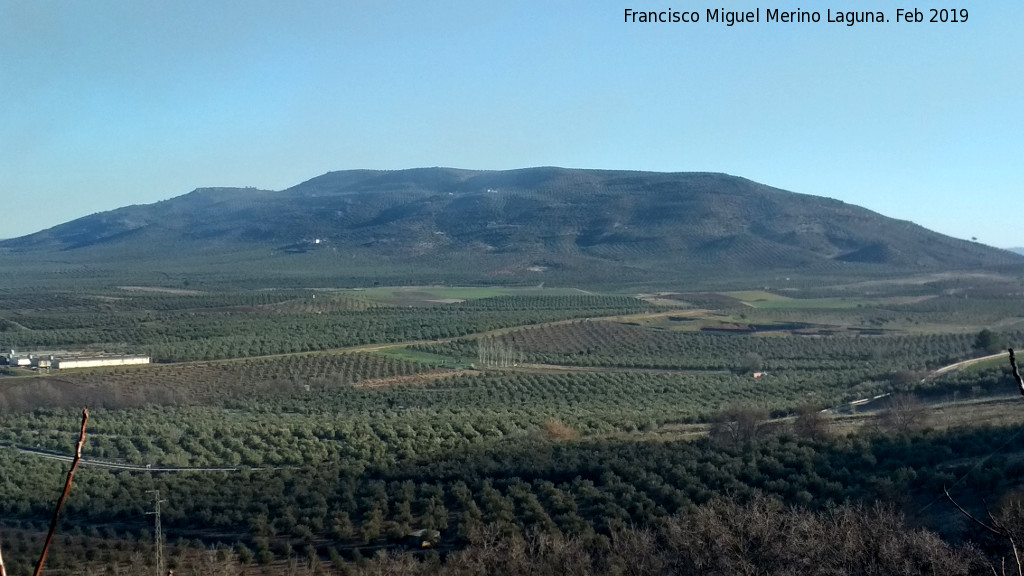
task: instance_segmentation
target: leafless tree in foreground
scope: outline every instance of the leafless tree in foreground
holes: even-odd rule
[[[85,440],[86,431],[86,427],[88,420],[88,413],[87,409],[83,409],[80,436],[76,446],[76,453],[66,479],[63,491],[57,503],[47,536],[38,562],[34,572],[34,576],[39,576],[43,568],[51,545],[54,537],[61,512],[65,502],[70,492],[73,477],[81,459],[82,448]],[[6,576],[6,570],[2,558],[2,552],[0,552],[0,576]]]
[[[895,433],[908,433],[917,431],[926,427],[928,423],[928,411],[924,403],[914,395],[907,393],[899,393],[889,396],[887,408],[881,417],[881,424],[887,429]]]
[[[80,436],[76,446],[76,452],[66,479],[65,486],[56,506],[49,530],[44,545],[40,558],[37,564],[34,576],[40,576],[50,547],[54,536],[62,509],[71,489],[73,477],[81,459],[82,448],[85,440],[86,431],[86,427],[88,420],[88,410],[83,408]]]
[[[1024,568],[1022,565],[1017,543],[1013,532],[986,507],[986,513],[988,517],[988,522],[983,521],[974,516],[967,511],[951,497],[947,489],[944,488],[944,493],[946,497],[960,513],[988,532],[1008,542],[1013,553],[1017,568],[1017,572],[1018,576],[1024,576]],[[1005,563],[1002,569],[1002,576],[1006,575]],[[993,567],[992,571],[998,576],[999,575]]]
[[[1015,360],[1014,351],[1012,348],[1008,348],[1009,355],[1009,359],[1011,366],[1013,375],[1015,379],[1018,384],[1019,389],[1022,395],[1024,395],[1024,380],[1019,373],[1017,365]]]
[[[1005,517],[1001,518],[993,513],[986,507],[987,522],[979,519],[967,511],[950,496],[948,489],[944,488],[945,497],[960,513],[986,531],[1005,541],[1010,545],[1016,563],[1018,576],[1024,576],[1024,570],[1018,545],[1020,526],[1011,526]],[[1024,381],[1019,372],[1015,359],[1014,349],[1008,348],[1009,359],[1013,375],[1018,385],[1020,392],[1024,396]],[[1002,575],[1006,576],[1005,560],[1002,569]],[[1000,576],[993,566],[992,570],[995,575]],[[1020,501],[1014,503],[1019,509]]]
[[[2,554],[2,550],[0,550],[0,576],[7,576],[5,567],[3,561]]]
[[[751,445],[758,440],[761,432],[769,416],[768,410],[759,406],[734,404],[724,408],[715,418],[712,422],[709,434],[713,441],[720,445],[740,448]]]
[[[828,438],[831,434],[831,424],[829,420],[822,411],[822,407],[816,403],[806,403],[796,408],[796,417],[793,423],[793,431],[801,437],[816,440],[823,440]]]

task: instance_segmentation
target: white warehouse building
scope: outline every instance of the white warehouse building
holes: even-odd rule
[[[57,369],[85,368],[95,367],[150,364],[150,356],[112,356],[110,357],[73,357],[61,359],[54,359],[52,362],[52,368]]]

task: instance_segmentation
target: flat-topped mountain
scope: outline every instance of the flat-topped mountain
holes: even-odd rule
[[[207,188],[154,204],[132,206],[88,216],[27,236],[0,242],[0,259],[28,259],[113,268],[125,266],[169,272],[273,273],[361,278],[379,277],[384,281],[485,281],[530,282],[573,277],[628,281],[666,280],[718,273],[731,275],[791,270],[880,272],[975,268],[1024,262],[1024,258],[1009,252],[949,237],[836,200],[789,192],[728,175],[709,173],[665,173],[537,168],[507,171],[482,171],[432,168],[394,171],[355,170],[328,173],[283,191],[231,188]]]

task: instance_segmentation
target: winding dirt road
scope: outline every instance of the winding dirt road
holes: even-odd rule
[[[1004,351],[995,354],[961,361],[936,369],[926,376],[922,381],[940,376],[940,375],[957,370],[975,364],[989,360],[1008,356],[1008,352]]]

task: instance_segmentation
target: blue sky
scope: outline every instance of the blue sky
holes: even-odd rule
[[[1024,206],[1024,1],[970,3],[967,23],[895,23],[895,10],[914,3],[846,1],[687,2],[565,1],[544,2],[331,0],[322,2],[149,0],[141,1],[0,0],[0,203],[0,238],[26,234],[95,212],[173,197],[204,186],[251,186],[280,190],[333,169],[439,167],[506,169],[543,165],[588,168],[726,172],[789,190],[837,198],[949,234],[998,246],[1024,246],[1017,206]],[[704,22],[707,8],[735,10],[806,9],[879,10],[892,20],[883,24],[717,24]],[[703,21],[696,24],[624,24],[624,10],[697,10]]]

